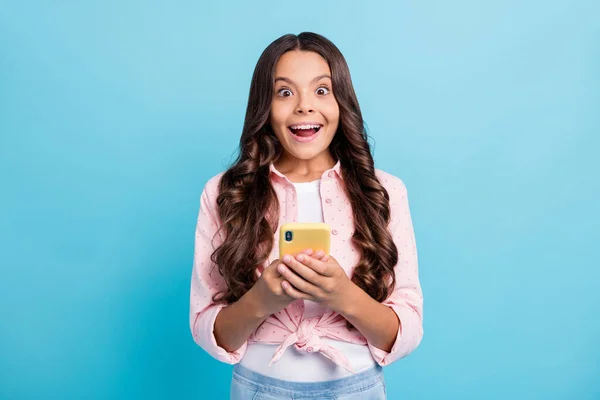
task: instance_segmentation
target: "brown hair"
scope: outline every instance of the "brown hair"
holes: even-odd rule
[[[353,271],[352,281],[378,302],[385,300],[394,288],[396,282],[394,268],[398,260],[397,248],[387,228],[390,220],[389,195],[376,177],[374,165],[360,109],[346,61],[337,47],[325,37],[314,33],[305,32],[298,35],[288,34],[277,39],[266,48],[257,62],[252,79],[246,113],[237,160],[221,177],[217,202],[218,212],[225,235],[225,240],[214,252],[211,257],[217,266],[227,285],[227,291],[215,294],[213,301],[231,303],[236,301],[253,286],[257,279],[255,269],[267,260],[273,245],[273,237],[278,225],[279,210],[277,197],[270,181],[270,164],[277,160],[283,149],[270,127],[269,118],[274,86],[274,74],[276,63],[284,53],[293,50],[311,51],[319,54],[327,61],[331,70],[333,90],[340,109],[340,123],[329,148],[333,158],[340,161],[346,192],[352,205],[355,229],[352,239],[362,256]]]

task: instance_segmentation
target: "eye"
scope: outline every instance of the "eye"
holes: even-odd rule
[[[285,88],[281,88],[283,89],[279,89],[277,93],[278,93],[279,96],[284,97],[288,97],[292,95],[292,93],[289,89]],[[287,92],[289,94],[283,94]]]
[[[323,86],[317,89],[317,94],[325,95],[329,93],[330,91],[329,87]]]

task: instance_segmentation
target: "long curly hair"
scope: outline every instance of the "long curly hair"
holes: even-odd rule
[[[278,226],[279,206],[275,191],[270,182],[270,164],[276,162],[283,149],[270,126],[270,110],[274,87],[274,74],[276,63],[285,52],[296,50],[316,52],[327,61],[331,70],[333,90],[340,109],[340,123],[329,148],[332,158],[340,161],[345,189],[353,210],[354,224],[353,243],[360,252],[360,259],[353,271],[351,280],[378,302],[384,301],[395,287],[396,281],[394,267],[398,260],[398,250],[387,227],[390,221],[389,195],[377,178],[360,108],[352,83],[348,66],[341,52],[330,40],[316,33],[304,32],[298,35],[287,34],[274,41],[264,51],[258,61],[252,78],[246,114],[239,147],[239,154],[233,165],[224,173],[220,182],[217,208],[226,239],[211,256],[228,288],[212,297],[214,302],[234,303],[258,281],[255,269],[266,261],[274,243],[274,234]],[[349,330],[353,326],[347,322]]]

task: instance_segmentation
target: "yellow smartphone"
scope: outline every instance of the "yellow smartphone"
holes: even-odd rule
[[[330,243],[331,227],[326,223],[285,223],[280,228],[279,253],[281,258],[285,254],[294,255],[304,250],[309,248],[316,252],[320,250],[324,251],[326,255],[329,255],[330,247]]]

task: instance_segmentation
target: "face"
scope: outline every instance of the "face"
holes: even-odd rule
[[[283,157],[299,160],[311,160],[325,155],[329,157],[328,148],[337,130],[339,121],[339,107],[332,89],[331,71],[326,60],[315,52],[301,51],[288,51],[280,57],[275,69],[275,81],[271,107],[270,122],[276,136],[282,145],[284,152]]]

